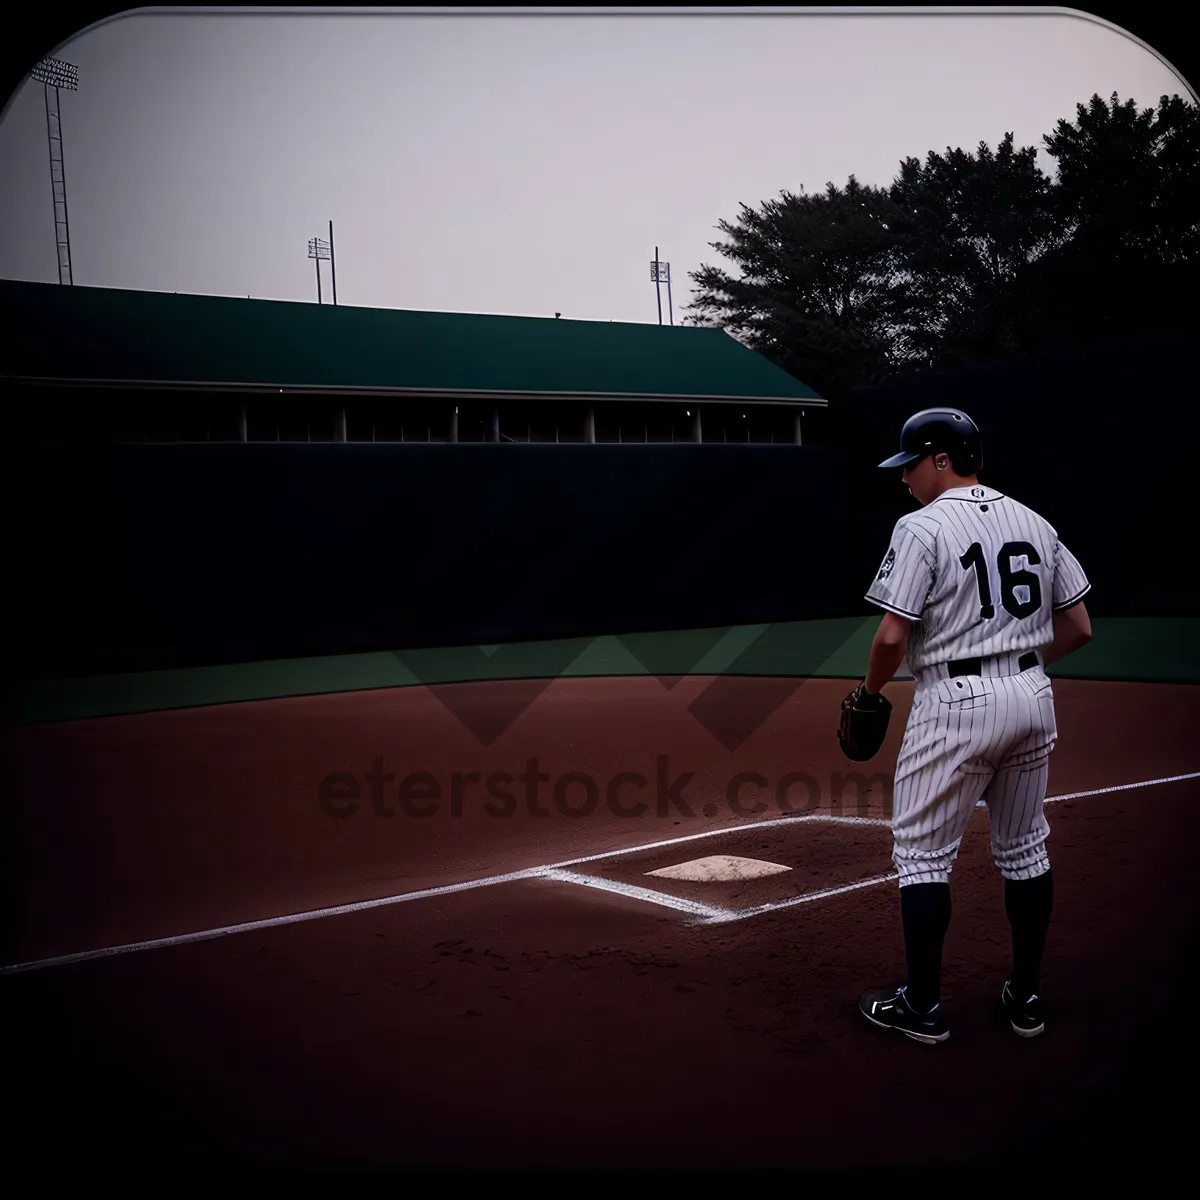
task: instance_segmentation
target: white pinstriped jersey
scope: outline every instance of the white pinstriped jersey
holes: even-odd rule
[[[876,605],[913,621],[906,662],[912,672],[954,660],[1041,649],[1053,641],[1052,613],[1081,602],[1091,586],[1079,562],[1059,540],[1056,530],[1036,512],[993,489],[976,485],[950,489],[920,510],[900,518],[894,529],[890,546],[865,598]]]

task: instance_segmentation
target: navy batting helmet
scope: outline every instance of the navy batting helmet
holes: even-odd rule
[[[928,456],[943,453],[948,454],[957,473],[966,476],[976,474],[982,463],[982,449],[980,432],[974,421],[965,413],[952,408],[935,408],[916,413],[905,422],[901,432],[901,451],[879,464],[880,468],[908,467]]]

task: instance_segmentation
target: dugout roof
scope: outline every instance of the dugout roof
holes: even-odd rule
[[[0,314],[8,338],[0,375],[12,380],[104,385],[369,394],[476,399],[515,397],[560,400],[740,401],[761,404],[826,406],[812,390],[721,330],[650,324],[377,309],[350,306],[0,281]]]

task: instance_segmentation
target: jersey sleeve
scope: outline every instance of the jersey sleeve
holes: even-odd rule
[[[934,583],[936,563],[936,544],[927,532],[917,530],[903,519],[895,526],[889,548],[865,596],[867,600],[881,608],[911,620],[920,618]]]
[[[1054,574],[1052,600],[1052,610],[1059,613],[1081,602],[1092,587],[1077,559],[1061,542],[1056,542],[1055,549]]]

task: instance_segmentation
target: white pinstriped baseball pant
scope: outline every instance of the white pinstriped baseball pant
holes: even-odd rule
[[[993,861],[1004,878],[1018,880],[1035,878],[1050,869],[1045,844],[1050,829],[1044,814],[1049,760],[1057,735],[1051,681],[1040,666],[1018,673],[1014,655],[984,661],[982,674],[951,678],[944,667],[914,674],[914,702],[899,753],[893,789],[893,860],[899,874],[899,886],[948,882],[962,838],[978,800],[984,800],[989,808]]]

